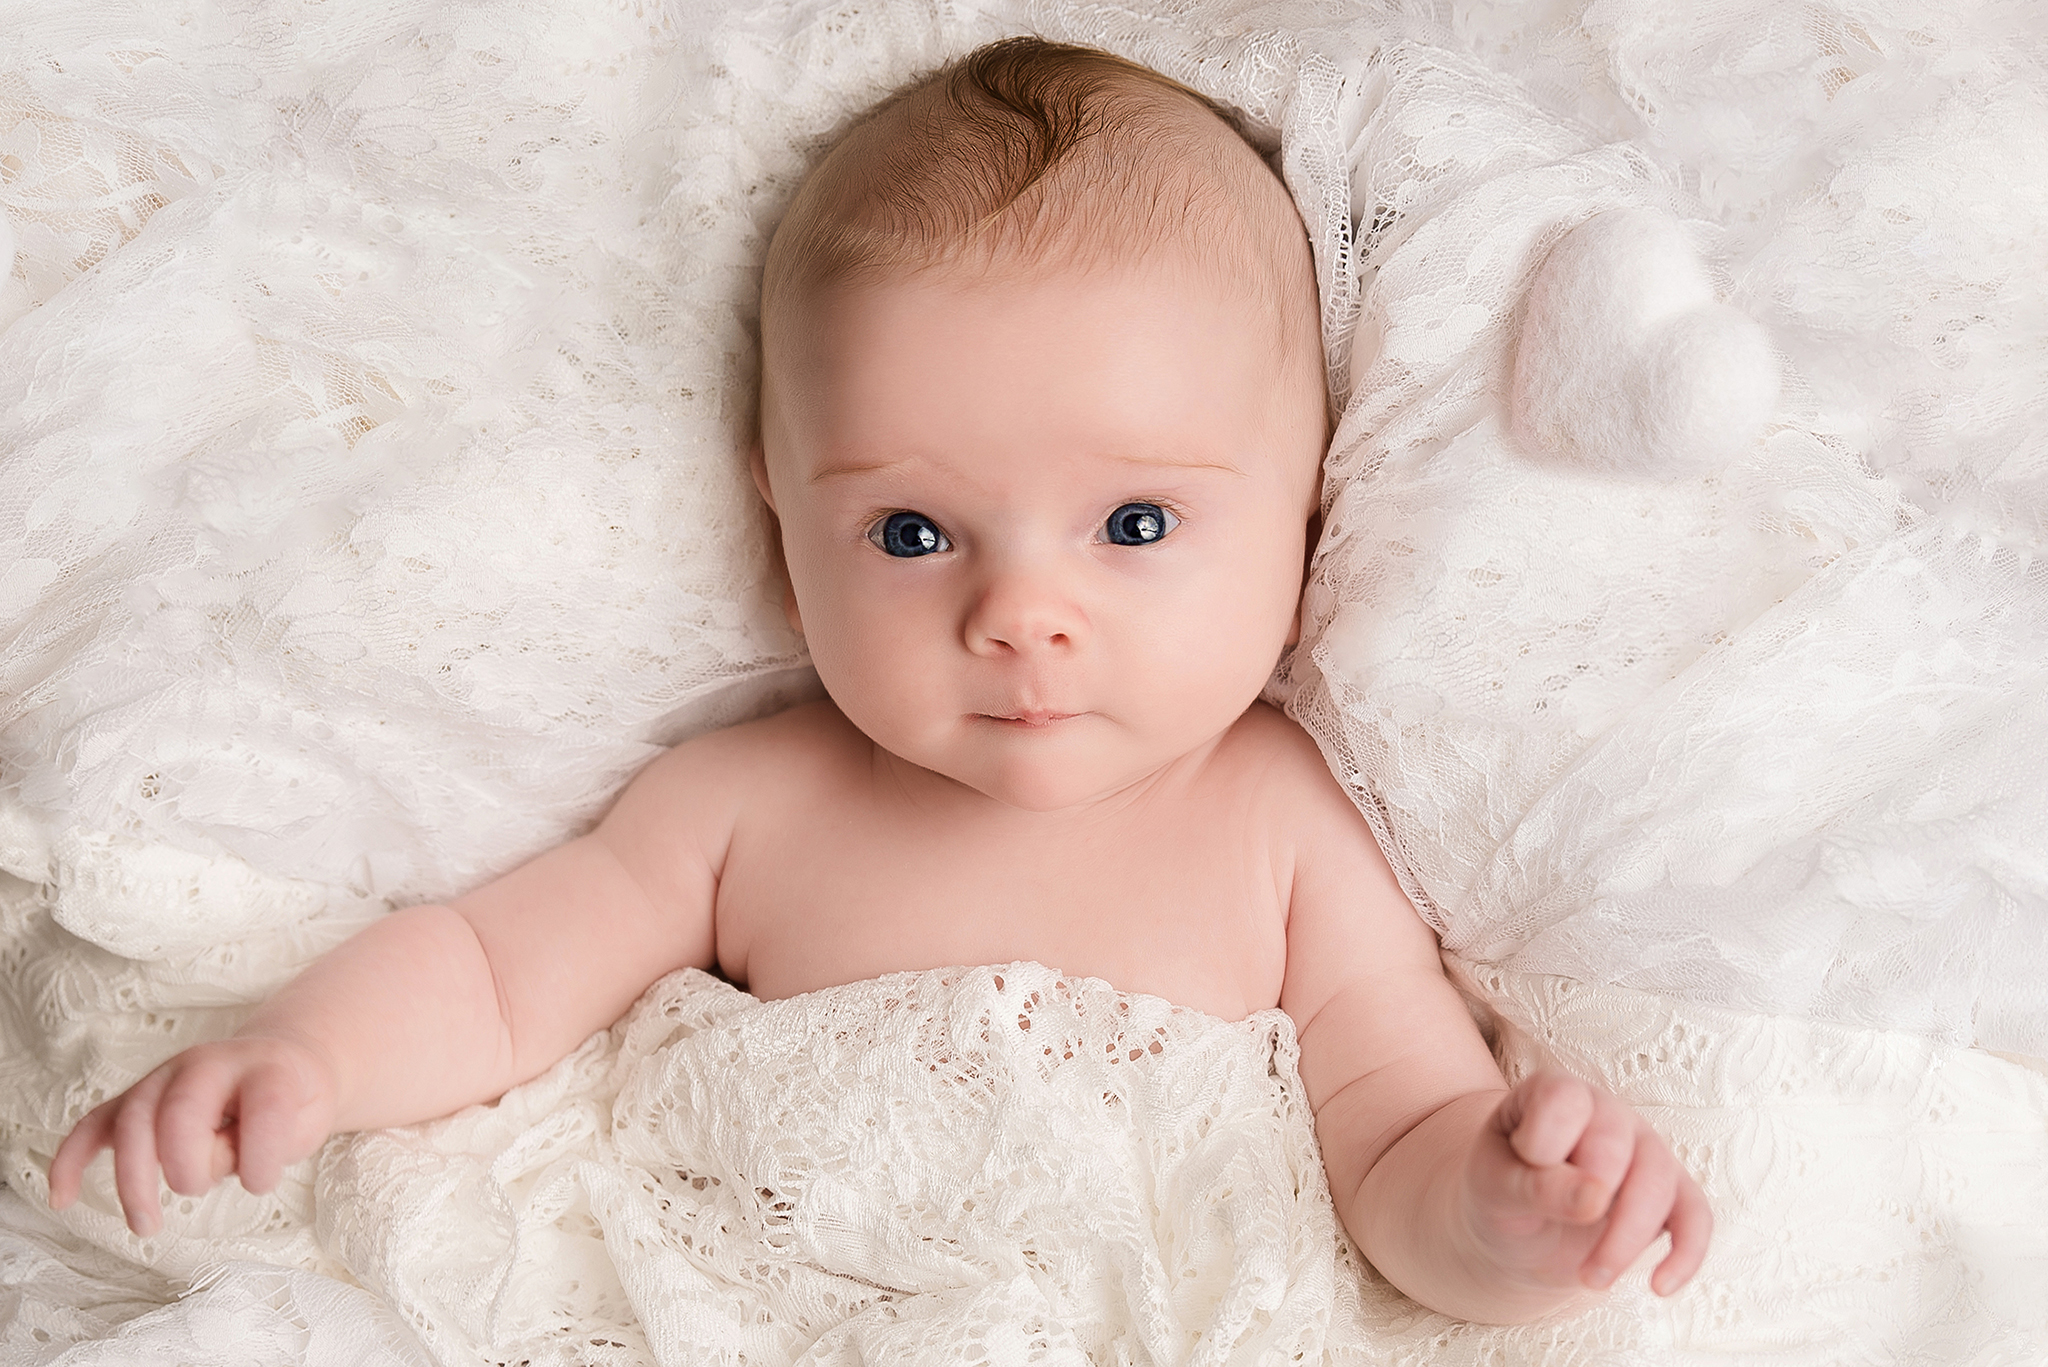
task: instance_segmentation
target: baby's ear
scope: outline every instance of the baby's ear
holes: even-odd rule
[[[782,542],[780,524],[765,466],[764,445],[757,439],[750,448],[749,461],[753,480],[770,512],[772,560],[783,582],[785,615],[792,630],[800,637],[803,633],[799,609]]]
[[[1310,515],[1306,525],[1303,572],[1291,623],[1284,644],[1290,647],[1297,645],[1301,639],[1303,606],[1305,600],[1309,569],[1319,542],[1322,525],[1322,515],[1319,505]]]
[[[749,454],[750,472],[758,491],[771,510],[776,507],[765,465],[765,447],[759,438],[752,443]]]

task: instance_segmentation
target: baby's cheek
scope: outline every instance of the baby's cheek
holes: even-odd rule
[[[1291,556],[1249,555],[1218,567],[1194,595],[1186,619],[1187,650],[1193,655],[1213,657],[1220,663],[1248,668],[1262,675],[1269,670],[1293,623],[1301,576],[1300,567]]]
[[[813,644],[813,661],[830,696],[843,713],[873,741],[909,759],[922,744],[921,737],[940,721],[961,709],[948,690],[949,671],[939,648],[922,634],[905,629],[904,623],[881,620],[867,623],[842,617],[835,620],[832,631]]]
[[[1146,672],[1151,676],[1158,718],[1200,741],[1237,718],[1262,692],[1283,649],[1290,619],[1280,618],[1248,595],[1241,584],[1236,592],[1211,598],[1206,611],[1192,615],[1152,657]]]

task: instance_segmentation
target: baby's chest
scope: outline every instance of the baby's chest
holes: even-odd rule
[[[717,935],[721,967],[757,995],[771,999],[897,971],[1030,960],[1231,1018],[1277,1004],[1285,962],[1286,891],[1268,840],[1242,822],[1131,823],[1032,837],[874,820],[856,814],[736,840],[719,881]]]

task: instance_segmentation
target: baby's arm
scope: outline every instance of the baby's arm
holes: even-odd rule
[[[1617,1099],[1567,1074],[1546,1071],[1508,1091],[1465,1006],[1443,974],[1437,941],[1401,892],[1365,825],[1324,771],[1312,810],[1297,815],[1299,841],[1289,913],[1287,967],[1282,1004],[1299,1024],[1302,1077],[1312,1105],[1334,1201],[1349,1233],[1376,1268],[1411,1297],[1445,1313],[1485,1322],[1519,1322],[1539,1317],[1607,1285],[1668,1227],[1674,1246],[1653,1275],[1653,1289],[1668,1295],[1689,1278],[1702,1260],[1712,1222],[1703,1196],[1650,1127]]]
[[[117,1188],[131,1228],[145,1236],[158,1228],[158,1169],[176,1192],[198,1194],[232,1171],[250,1191],[269,1191],[288,1164],[311,1154],[331,1133],[420,1121],[490,1098],[542,1071],[623,1013],[654,979],[683,965],[712,966],[715,882],[733,819],[729,732],[672,750],[640,773],[596,829],[445,905],[416,906],[389,915],[330,952],[259,1008],[233,1037],[188,1049],[85,1117],[60,1146],[50,1168],[50,1203],[60,1209],[76,1198],[83,1169],[103,1147],[114,1148]]]

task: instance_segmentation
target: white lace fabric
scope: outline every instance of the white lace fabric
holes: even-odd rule
[[[239,1],[0,9],[0,655],[0,1352],[7,1363],[219,1360],[230,1325],[250,1362],[714,1361],[981,1351],[989,1361],[1183,1361],[1291,1339],[1356,1362],[2004,1362],[2048,1359],[2048,1104],[2030,1059],[2048,1055],[2047,484],[2046,33],[2031,4],[1740,0],[1448,4],[875,0],[747,5]],[[971,1221],[965,1133],[1059,1136],[1011,1113],[989,1124],[986,1078],[1039,1087],[1014,1047],[938,1057],[989,1003],[983,978],[925,985],[913,1016],[866,996],[759,1009],[702,981],[670,982],[630,1020],[492,1109],[335,1145],[272,1194],[170,1198],[165,1235],[137,1242],[119,1222],[105,1170],[61,1222],[36,1214],[49,1152],[70,1121],[183,1045],[230,1030],[252,1003],[388,906],[459,892],[581,827],[654,748],[815,689],[781,617],[762,515],[746,477],[755,276],[766,233],[810,158],[854,112],[919,68],[1018,30],[1113,47],[1238,107],[1277,156],[1314,244],[1338,428],[1301,646],[1273,691],[1317,738],[1474,994],[1497,1014],[1510,1068],[1557,1056],[1643,1107],[1705,1184],[1721,1223],[1702,1279],[1667,1305],[1630,1280],[1598,1311],[1561,1324],[1492,1331],[1420,1313],[1360,1267],[1299,1184],[1299,1117],[1232,1112],[1251,1185],[1204,1225],[1214,1187],[1155,1150],[1185,1117],[1112,1123],[1088,1092],[1199,1076],[1237,1096],[1292,1096],[1282,1035],[1174,1016],[1172,1053],[1064,1071],[1090,1151],[1025,1174]],[[1763,325],[1785,364],[1779,408],[1749,453],[1719,468],[1592,469],[1517,445],[1507,398],[1527,290],[1552,244],[1616,207],[1671,215],[1726,301]],[[802,1076],[705,1056],[699,1033],[809,1060]],[[933,1162],[890,1169],[855,1149],[870,1119]],[[839,1046],[774,1034],[812,1010],[862,1022]],[[1110,1150],[1203,1196],[1117,1191]],[[1087,1033],[1159,1005],[1087,988]],[[1022,1208],[1078,1245],[1025,1249],[997,1213]],[[1077,1222],[1057,1198],[1068,1175],[1124,1223]],[[1094,1319],[1068,1313],[1083,1282],[1120,1297]],[[962,1127],[921,1130],[891,1087]],[[1227,1224],[1244,1264],[1202,1243]],[[708,1243],[714,1212],[751,1232]]]
[[[445,1359],[482,1340],[568,1362],[588,1344],[560,1343],[550,1287],[571,1274],[612,1311],[605,1333],[661,1362],[781,1362],[1144,1361],[1263,1362],[1315,1347],[1328,1311],[1337,1236],[1292,1055],[1292,1026],[1276,1011],[1234,1025],[1030,964],[884,978],[765,1005],[694,971],[661,983],[613,1033],[502,1106],[417,1130],[363,1135],[330,1149],[319,1184],[324,1242],[413,1320]],[[428,1249],[458,1250],[482,1275],[452,1278]]]
[[[1948,212],[1918,199],[1878,280],[1851,275],[1860,258],[1793,261],[1733,227],[1698,220],[1674,174],[1631,144],[1596,144],[1496,76],[1433,47],[1390,46],[1373,62],[1353,148],[1355,197],[1368,205],[1351,403],[1337,432],[1291,707],[1352,787],[1418,902],[1454,954],[1724,1003],[1933,1034],[2048,1057],[2048,887],[2038,853],[2048,817],[2033,758],[2048,750],[2048,578],[2041,567],[2042,445],[1998,396],[2016,369],[2040,378],[2048,344],[2021,302],[2040,282],[2009,254],[2009,308],[1986,319],[2011,367],[1959,363],[1939,379],[1953,421],[1937,447],[1854,448],[1845,438],[1932,377],[1905,361],[1857,395],[1831,377],[1825,394],[1807,373],[1838,358],[1813,339],[1823,322],[1879,329],[1881,308],[1910,318],[1988,267],[1932,251]],[[1790,406],[1741,459],[1703,472],[1644,450],[1637,470],[1596,469],[1519,445],[1502,410],[1523,294],[1550,244],[1603,208],[1675,206],[1706,241],[1751,259],[1732,291],[1790,345]],[[1902,185],[1918,163],[1975,155],[1910,122],[1850,131],[1830,112],[1805,117],[1855,169],[1876,153]],[[1870,464],[1887,458],[1912,469],[1959,462],[1981,481],[1967,511]],[[1867,52],[1899,43],[1909,72],[1917,39],[1856,29]],[[1777,206],[1786,221],[1818,215],[1825,206],[1807,198]],[[1865,311],[1845,297],[1854,279],[1876,297]]]
[[[1358,1267],[1335,1222],[1297,1069],[1291,1021],[1273,1010],[1233,1023],[1032,964],[896,975],[765,1005],[695,972],[664,981],[610,1034],[492,1111],[336,1143],[321,1166],[322,1237],[448,1361],[479,1341],[543,1361],[590,1361],[586,1319],[567,1344],[548,1292],[568,1276],[609,1310],[601,1336],[662,1363],[1392,1362],[1429,1344],[1433,1362],[1484,1362],[1558,1339],[1557,1327],[1486,1331],[1424,1313]],[[1641,1103],[1709,1183],[1725,1224],[1708,1276],[1667,1307],[1635,1285],[1569,1331],[1575,1353],[1600,1348],[1620,1362],[1658,1346],[1682,1362],[1769,1344],[1796,1349],[1842,1332],[1850,1305],[1815,1303],[1850,1286],[1864,1344],[1900,1334],[1932,1361],[1985,1339],[2048,1348],[2048,1310],[2029,1295],[2048,1275],[2031,1223],[2048,1195],[2032,1137],[2048,1109],[2048,1079],[1993,1058],[1900,1033],[1880,1034],[1704,1009],[1554,978],[1495,973],[1466,980],[1504,1006],[1504,1057],[1511,1075],[1556,1057]],[[1789,1245],[1767,1217],[1789,1203],[1826,1236]],[[1882,1178],[1897,1166],[1933,1177],[1912,1193]],[[2012,1279],[2003,1261],[2032,1247],[2031,1283]]]
[[[762,1364],[942,1363],[1668,1363],[2027,1360],[2048,1348],[2048,1262],[2037,1235],[2048,1186],[2038,1153],[2048,1078],[2008,1061],[1914,1036],[1763,1016],[1542,975],[1466,969],[1462,985],[1494,1003],[1508,1075],[1558,1060],[1630,1098],[1670,1139],[1715,1204],[1717,1238],[1702,1276],[1668,1303],[1648,1294],[1640,1269],[1594,1309],[1557,1323],[1490,1329],[1423,1312],[1358,1262],[1335,1222],[1297,1069],[1292,1022],[1275,1010],[1232,1023],[1030,963],[889,976],[765,1005],[695,970],[664,979],[616,1026],[501,1101],[421,1126],[337,1138],[317,1165],[317,1241],[341,1265],[320,1276],[277,1255],[219,1264],[221,1243],[184,1218],[147,1253],[200,1252],[216,1259],[191,1297],[98,1334],[90,1314],[150,1303],[123,1260],[56,1248],[50,1217],[23,1209],[0,1234],[0,1261],[41,1254],[36,1274],[15,1279],[18,1318],[90,1362],[215,1360],[229,1343],[271,1342],[260,1361]]]

